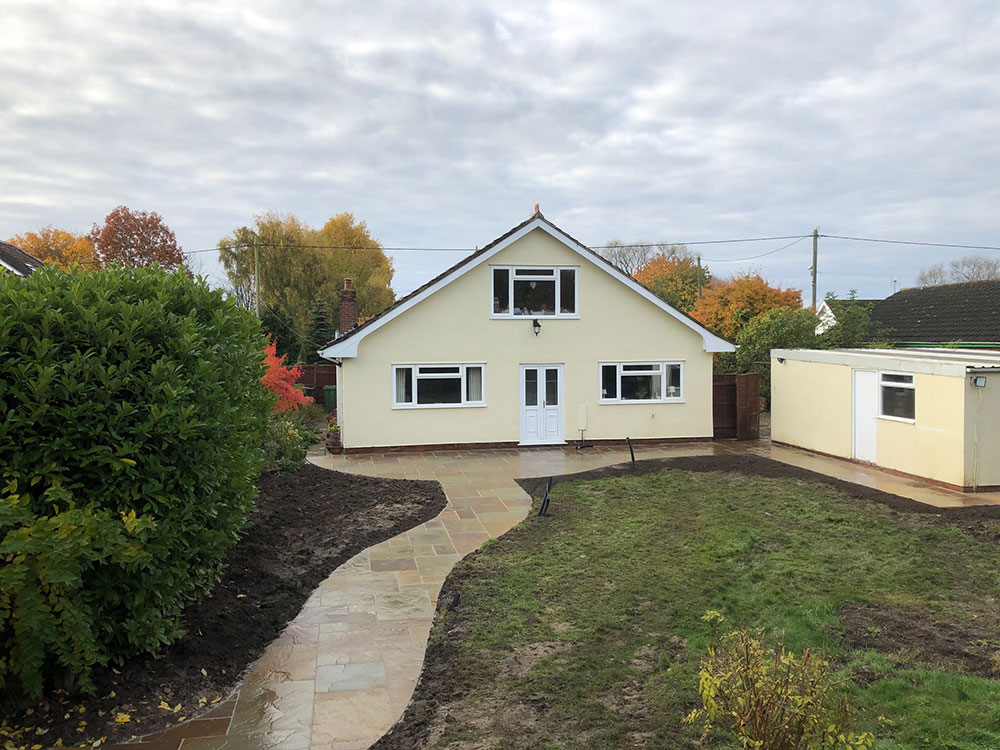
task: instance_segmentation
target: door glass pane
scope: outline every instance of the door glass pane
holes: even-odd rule
[[[602,398],[609,399],[613,399],[617,398],[617,365],[602,365]]]
[[[514,315],[542,316],[555,314],[555,281],[533,280],[529,281],[514,279]]]
[[[560,269],[560,312],[567,314],[576,314],[576,291],[575,287],[576,273],[575,269]]]
[[[466,371],[466,400],[469,402],[480,402],[483,400],[482,377],[482,367],[468,367]]]
[[[462,398],[462,386],[460,377],[453,378],[417,378],[417,404],[450,404],[461,403]]]
[[[558,369],[550,368],[545,370],[545,390],[546,388],[545,403],[548,406],[555,406],[559,404],[558,395]]]
[[[524,370],[524,406],[537,406],[538,402],[538,370],[534,368],[529,368]]]
[[[507,313],[510,311],[509,302],[509,269],[494,269],[493,274],[493,309],[495,314]]]

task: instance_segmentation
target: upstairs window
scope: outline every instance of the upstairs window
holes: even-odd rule
[[[464,365],[394,365],[393,402],[394,408],[478,406],[485,405],[484,390],[484,364]]]
[[[577,317],[577,267],[504,267],[494,266],[492,270],[492,317]]]
[[[605,403],[634,403],[679,401],[683,399],[682,386],[683,364],[675,362],[646,362],[644,363],[601,363],[600,368],[600,402]]]
[[[880,416],[907,421],[915,421],[915,391],[914,376],[910,374],[880,373]]]

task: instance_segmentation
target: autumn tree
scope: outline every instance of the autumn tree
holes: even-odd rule
[[[102,263],[106,265],[117,264],[134,267],[143,267],[158,264],[168,270],[173,270],[184,263],[184,256],[174,234],[164,222],[162,217],[156,212],[134,211],[125,206],[119,206],[106,216],[103,225],[94,224],[89,238],[94,245]]]
[[[46,263],[66,269],[75,264],[85,269],[92,270],[100,267],[101,263],[93,243],[88,236],[76,234],[50,226],[35,232],[29,232],[12,237],[9,242]]]
[[[358,315],[363,318],[381,311],[393,302],[394,294],[390,286],[393,274],[392,264],[363,222],[357,222],[352,214],[344,213],[333,217],[320,229],[313,229],[292,215],[271,212],[256,216],[253,227],[239,227],[219,243],[220,256],[235,296],[253,298],[254,261],[254,243],[258,246],[260,257],[260,275],[262,308],[288,318],[291,326],[302,337],[310,323],[314,304],[319,299],[325,304],[332,320],[336,320],[339,310],[338,292],[343,286],[344,278],[351,278],[357,290]],[[303,352],[308,352],[311,345],[303,345]]]
[[[262,384],[274,393],[276,397],[275,410],[280,412],[298,408],[313,402],[312,398],[307,396],[300,390],[294,387],[302,372],[302,368],[298,366],[289,367],[284,364],[285,357],[277,354],[275,342],[271,340],[264,349],[265,359],[265,373],[261,379]]]
[[[709,329],[727,339],[734,340],[739,332],[752,318],[770,309],[785,307],[801,307],[801,291],[794,289],[783,289],[771,286],[758,274],[747,274],[724,281],[717,280],[704,290],[701,297],[691,310],[690,314]]]
[[[969,254],[950,262],[947,268],[942,264],[936,264],[923,269],[917,274],[917,286],[933,286],[951,283],[994,280],[1000,280],[1000,258],[993,258],[975,254]]]
[[[674,307],[684,312],[689,312],[698,300],[699,289],[707,287],[711,281],[711,274],[705,266],[699,267],[696,258],[682,245],[674,245],[659,250],[653,255],[634,273],[634,277],[656,295]]]

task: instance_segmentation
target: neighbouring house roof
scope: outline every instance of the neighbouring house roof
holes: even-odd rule
[[[1000,351],[964,350],[941,348],[913,349],[836,349],[826,350],[804,349],[771,349],[771,358],[779,361],[771,365],[778,368],[784,360],[801,361],[903,372],[911,372],[961,377],[971,372],[994,371],[1000,372]]]
[[[0,268],[5,268],[10,271],[19,276],[28,276],[34,269],[43,265],[42,261],[13,245],[5,242],[0,241]]]
[[[890,339],[901,344],[930,344],[956,342],[1000,344],[1000,280],[971,282],[905,289],[875,304],[872,310],[872,322],[887,328]]]
[[[535,229],[541,229],[606,272],[617,278],[635,291],[702,336],[706,352],[735,351],[735,346],[730,342],[714,334],[691,317],[667,304],[629,275],[546,219],[539,211],[531,217],[483,247],[477,250],[414,291],[398,300],[390,307],[332,341],[318,352],[322,357],[330,359],[357,356],[358,344],[364,337],[489,258]]]

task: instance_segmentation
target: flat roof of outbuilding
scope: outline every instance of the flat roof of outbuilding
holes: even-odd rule
[[[945,348],[909,349],[836,349],[826,350],[804,349],[771,349],[772,360],[790,360],[840,365],[863,368],[932,374],[961,377],[971,372],[1000,370],[1000,350],[969,350]]]

